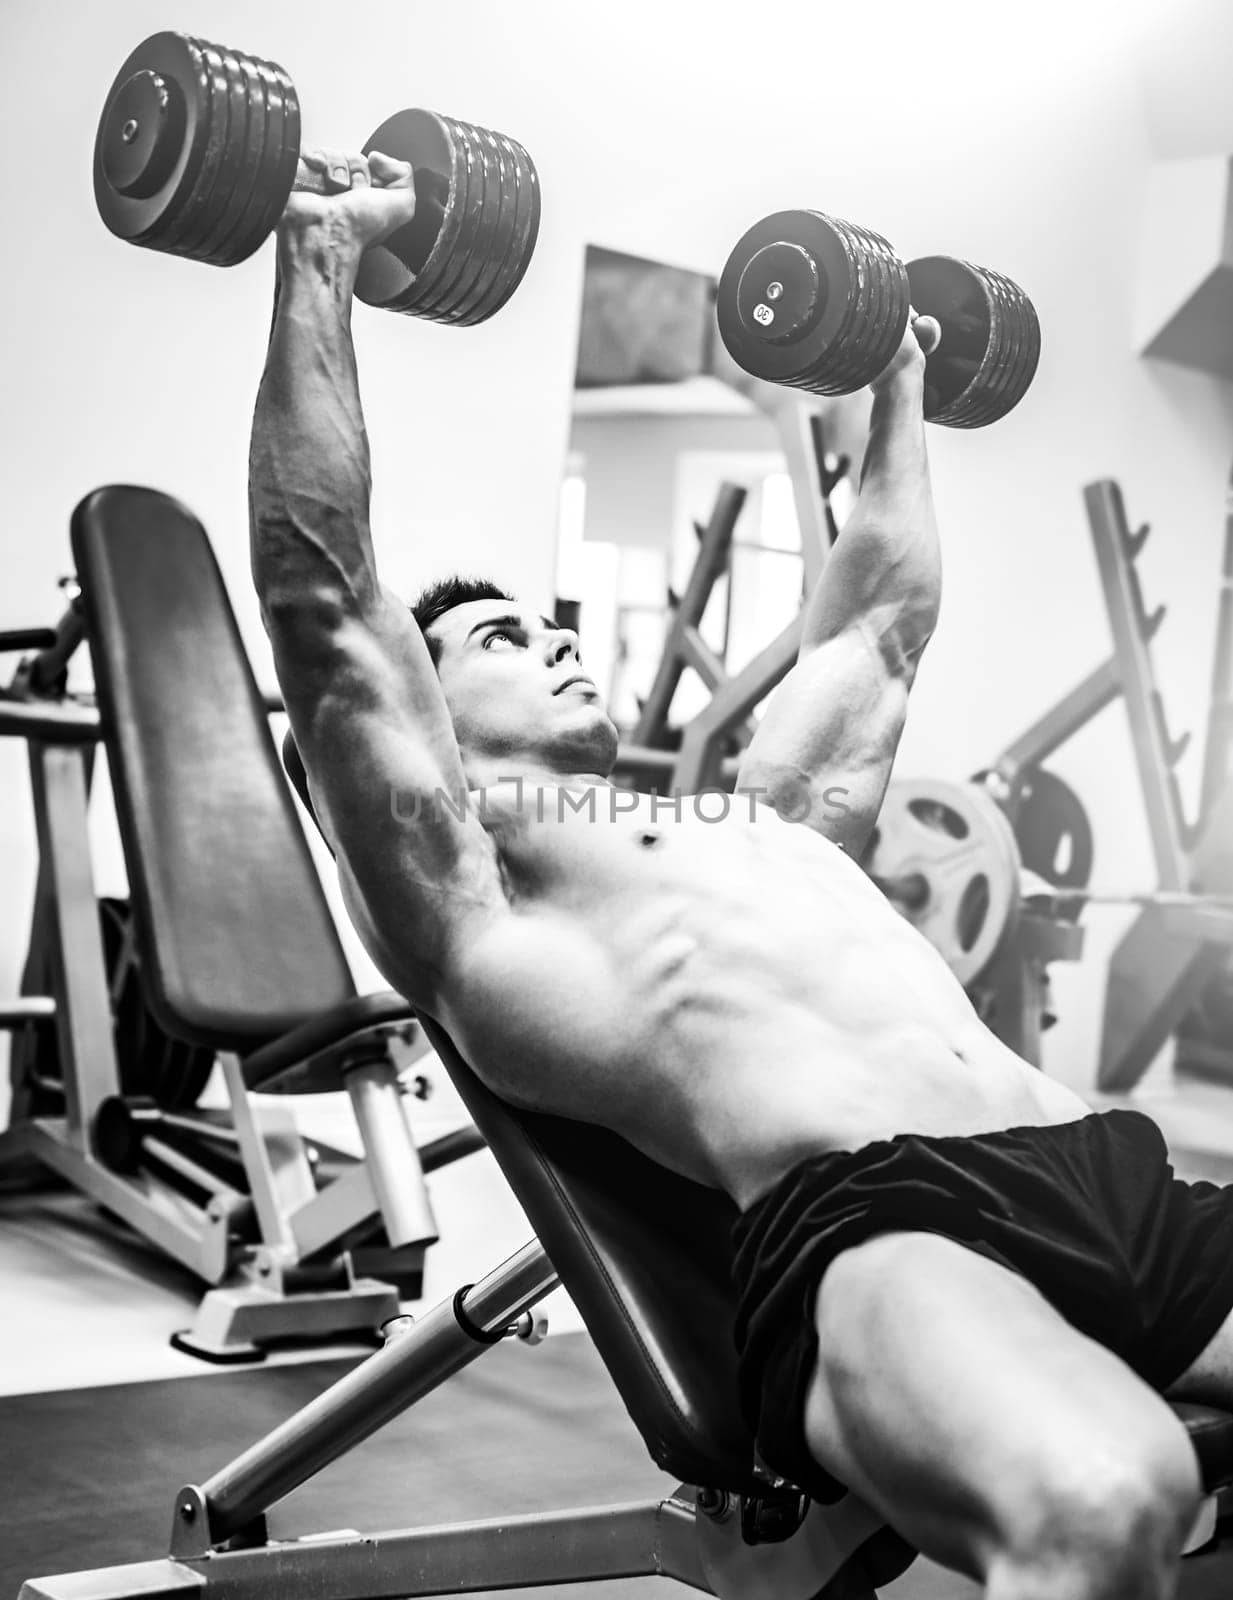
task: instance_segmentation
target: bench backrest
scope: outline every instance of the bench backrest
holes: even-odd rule
[[[71,521],[72,548],[83,596],[104,736],[149,1002],[160,1025],[173,1036],[221,1048],[247,1050],[354,996],[347,961],[270,735],[267,716],[209,540],[202,525],[176,500],[148,488],[113,486],[96,490],[78,505]]]

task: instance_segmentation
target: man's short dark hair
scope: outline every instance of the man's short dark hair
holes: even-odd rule
[[[427,587],[411,605],[411,612],[422,632],[434,665],[439,667],[442,646],[441,641],[429,632],[432,625],[451,609],[469,602],[488,599],[513,602],[515,598],[488,579],[454,575],[440,580]]]

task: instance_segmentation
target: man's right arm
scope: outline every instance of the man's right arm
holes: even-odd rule
[[[408,988],[407,966],[429,973],[442,966],[444,940],[468,905],[495,902],[500,889],[494,854],[477,821],[455,814],[467,786],[450,718],[426,644],[408,608],[381,588],[374,563],[369,520],[371,474],[350,329],[353,283],[363,244],[405,220],[413,202],[405,193],[361,186],[332,199],[295,199],[279,231],[280,294],[254,420],[250,466],[250,515],[252,570],[281,688],[320,820],[339,860],[345,894],[389,980]]]

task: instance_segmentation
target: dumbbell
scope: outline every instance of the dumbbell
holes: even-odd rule
[[[932,256],[904,264],[880,234],[814,211],[792,210],[772,214],[748,229],[731,252],[718,284],[717,315],[722,340],[735,362],[753,376],[825,396],[853,392],[875,379],[890,362],[906,330],[910,309],[941,324],[941,341],[925,361],[925,417],[952,427],[981,427],[1006,415],[1026,393],[1035,373],[1040,351],[1040,328],[1032,303],[1017,285],[997,272],[950,257]]]
[[[161,31],[141,43],[118,70],[101,114],[94,150],[94,189],[100,216],[112,233],[131,243],[219,266],[233,266],[251,255],[275,227],[294,189],[326,193],[325,179],[300,160],[300,107],[293,81],[278,64],[183,34]],[[501,308],[520,283],[534,250],[541,210],[537,173],[524,147],[504,135],[424,110],[402,110],[378,127],[364,146],[412,165],[417,207],[412,221],[363,253],[355,293],[373,306],[460,326],[481,322]]]

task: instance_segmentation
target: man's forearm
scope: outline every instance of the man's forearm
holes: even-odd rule
[[[874,527],[885,525],[901,530],[934,523],[923,411],[923,374],[915,370],[898,374],[874,391],[868,439],[862,464],[859,495],[852,515]]]
[[[279,239],[280,287],[265,369],[255,409],[250,458],[250,515],[252,571],[267,625],[296,615],[362,609],[377,590],[369,525],[371,472],[350,328],[350,310],[358,250],[334,248],[326,228],[309,228]]]
[[[897,634],[896,647],[911,656],[920,652],[936,624],[941,588],[941,558],[928,464],[922,406],[923,377],[919,367],[896,373],[875,390],[858,498],[825,567],[821,579],[806,605],[803,649],[870,615]]]

